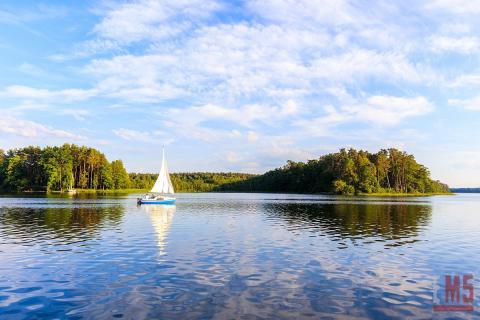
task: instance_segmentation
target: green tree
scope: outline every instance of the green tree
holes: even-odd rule
[[[116,189],[128,188],[130,185],[130,179],[128,174],[124,167],[123,162],[120,160],[114,160],[116,161],[112,161],[111,165],[112,179],[113,188]]]

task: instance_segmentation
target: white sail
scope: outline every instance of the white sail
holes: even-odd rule
[[[158,177],[151,191],[153,193],[170,194],[174,194],[174,189],[170,179],[166,160],[164,151],[162,151],[162,163],[160,172]]]

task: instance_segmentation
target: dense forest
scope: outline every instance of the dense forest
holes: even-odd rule
[[[109,162],[103,153],[95,149],[76,145],[64,144],[63,146],[42,148],[33,146],[10,150],[6,152],[0,151],[0,190],[9,192],[30,191],[62,191],[70,188],[102,190],[119,189],[149,189],[153,186],[158,174],[151,174],[127,173],[121,160]],[[233,183],[253,177],[255,175],[239,173],[172,173],[171,178],[174,187],[177,192],[206,192],[211,191],[223,184]]]
[[[426,167],[416,162],[415,157],[397,149],[380,150],[376,153],[370,153],[366,151],[352,149],[346,150],[342,148],[339,152],[325,155],[316,160],[310,160],[306,163],[289,161],[285,166],[246,180],[220,186],[216,191],[296,192],[303,193],[333,193],[347,195],[377,193],[445,193],[450,191],[447,185],[431,179],[429,171]]]
[[[417,162],[413,156],[396,149],[382,150],[376,153],[352,149],[348,150],[342,149],[339,152],[325,155],[315,160],[310,160],[306,163],[289,161],[285,166],[268,172],[262,175],[256,175],[240,173],[174,173],[170,176],[176,192],[240,191],[245,192],[288,192],[311,193],[333,193],[346,195],[376,193],[441,193],[449,191],[448,186],[437,181],[433,181],[427,168]],[[92,148],[70,144],[59,146],[41,148],[32,146],[4,152],[0,150],[0,190],[9,192],[28,191],[62,191],[69,188],[102,190],[119,189],[151,189],[158,174],[127,173],[121,160],[108,161],[104,154]]]
[[[180,192],[205,192],[214,191],[226,184],[232,184],[255,177],[253,174],[237,173],[221,173],[199,172],[194,172],[190,173],[171,173],[170,175],[175,191]],[[131,173],[129,174],[130,180],[130,187],[136,189],[151,189],[154,183],[157,178],[158,174]]]
[[[130,183],[128,174],[125,169],[121,160],[108,161],[104,154],[95,149],[76,145],[65,144],[59,147],[55,146],[42,148],[33,146],[10,150],[5,153],[0,150],[0,188],[5,191],[60,191],[71,188],[92,189],[115,189],[128,188]]]

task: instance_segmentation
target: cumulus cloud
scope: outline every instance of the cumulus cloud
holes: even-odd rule
[[[226,153],[225,157],[227,161],[227,162],[232,163],[236,163],[242,160],[242,159],[237,153],[233,152],[227,152],[227,155]]]
[[[20,65],[18,69],[22,72],[29,75],[34,76],[42,76],[46,75],[46,72],[42,69],[39,67],[32,64],[28,63],[25,62]]]
[[[187,108],[172,108],[165,111],[161,111],[159,115],[165,115],[170,121],[175,120],[191,124],[199,124],[211,120],[220,120],[229,121],[247,127],[252,127],[257,122],[274,124],[274,121],[287,117],[294,116],[298,110],[297,104],[293,101],[288,101],[280,106],[274,106],[255,104],[250,104],[235,108],[230,108],[212,104],[208,104],[201,106],[195,106]]]
[[[165,1],[147,0],[131,2],[121,4],[106,12],[101,21],[94,28],[94,32],[103,38],[115,40],[123,44],[144,40],[158,40],[176,35],[189,28],[191,24],[191,19],[203,19],[209,17],[211,13],[222,7],[216,1],[208,0],[169,0]]]
[[[206,101],[244,98],[261,99],[266,98],[280,100],[302,97],[315,91],[320,85],[335,82],[356,82],[378,79],[389,81],[419,82],[433,78],[432,71],[425,67],[410,61],[403,51],[380,51],[352,47],[332,52],[336,41],[324,30],[295,29],[279,25],[252,25],[244,23],[202,26],[185,39],[172,46],[158,45],[154,41],[151,51],[144,55],[122,55],[111,58],[94,60],[84,69],[84,73],[91,75],[99,80],[98,91],[114,97],[151,102],[179,98],[194,98]]]
[[[480,85],[480,74],[465,74],[457,77],[449,81],[447,81],[447,86],[457,88],[469,87],[471,86],[475,87],[479,85]]]
[[[374,9],[366,11],[346,0],[336,1],[247,1],[243,10],[249,10],[252,17],[250,21],[240,19],[229,23],[208,19],[232,7],[222,1],[164,1],[142,0],[112,5],[98,12],[101,21],[93,28],[95,37],[82,43],[74,49],[80,56],[117,50],[122,46],[130,46],[140,41],[147,45],[145,50],[135,50],[136,54],[116,54],[112,57],[91,60],[83,69],[82,74],[93,79],[95,84],[89,89],[74,88],[55,91],[18,86],[6,87],[5,93],[17,98],[52,99],[79,101],[100,96],[135,103],[160,103],[177,99],[184,99],[203,104],[232,105],[231,101],[248,100],[250,105],[263,104],[268,101],[278,104],[290,99],[301,100],[334,83],[356,83],[360,85],[371,80],[409,84],[422,82],[436,78],[431,69],[419,63],[411,61],[402,39],[395,35],[398,28],[387,20],[393,10]],[[232,107],[241,107],[245,101]]]
[[[242,137],[245,137],[247,141],[252,142],[259,139],[259,135],[251,129],[255,127],[274,126],[296,117],[300,108],[294,101],[288,100],[283,105],[277,106],[254,104],[244,105],[240,107],[226,107],[213,104],[209,104],[198,106],[193,106],[186,108],[176,108],[162,109],[156,113],[162,120],[162,124],[167,127],[178,135],[191,139],[195,139],[207,141],[216,141],[230,138],[234,139]],[[210,124],[213,123],[222,123],[233,128],[238,127],[238,129],[233,129],[227,130]]]
[[[77,120],[82,121],[86,119],[90,114],[91,113],[87,110],[83,109],[67,109],[69,108],[61,110],[61,114],[71,116]]]
[[[468,99],[449,99],[448,101],[450,105],[456,106],[472,111],[480,111],[480,95],[478,95]]]
[[[367,99],[365,104],[353,107],[351,110],[358,115],[358,119],[385,125],[393,125],[402,122],[404,119],[412,117],[426,114],[434,110],[433,105],[424,97],[415,97],[411,98],[388,96],[372,96]]]
[[[247,140],[250,142],[254,142],[258,140],[259,138],[258,134],[253,131],[248,131],[247,134]]]
[[[450,13],[463,14],[475,14],[480,13],[480,4],[478,1],[462,0],[431,0],[427,1],[426,8],[431,9],[439,10],[443,10]]]
[[[31,121],[4,115],[0,117],[0,132],[8,134],[22,137],[27,138],[63,138],[71,140],[82,140],[84,137],[72,133],[64,130],[60,130]]]
[[[328,136],[334,134],[331,130],[332,127],[346,123],[359,123],[363,122],[385,127],[396,125],[400,123],[407,118],[424,115],[434,110],[434,106],[424,97],[415,97],[411,98],[381,95],[367,97],[365,100],[358,100],[351,96],[343,97],[338,108],[328,104],[324,109],[324,114],[315,118],[307,119],[303,119],[296,121],[296,126],[300,128],[306,128],[307,131],[316,136]]]
[[[134,130],[130,129],[120,128],[118,129],[113,130],[114,134],[123,139],[131,141],[148,141],[151,139],[152,135],[151,133]]]
[[[312,76],[320,78],[329,79],[342,80],[342,82],[358,82],[363,79],[370,78],[377,78],[397,80],[403,80],[407,82],[416,82],[427,79],[425,71],[412,64],[403,53],[393,52],[387,52],[379,53],[374,51],[362,49],[353,49],[353,50],[337,55],[317,59],[313,61]]]
[[[111,130],[114,134],[124,140],[130,141],[151,143],[155,144],[160,145],[160,144],[167,145],[171,143],[175,140],[172,135],[165,131],[161,130],[156,130],[142,131],[130,129],[122,128]]]
[[[469,36],[457,37],[437,36],[433,36],[430,41],[432,50],[437,51],[445,51],[454,52],[462,54],[470,54],[479,51],[480,47],[480,38],[476,37]]]
[[[308,22],[320,24],[339,25],[351,24],[357,21],[362,16],[347,0],[256,0],[252,0],[247,2],[251,11],[259,14],[266,19],[277,22],[289,24],[301,24]]]
[[[82,101],[87,99],[95,95],[95,90],[74,89],[51,90],[34,88],[26,86],[18,85],[13,85],[5,88],[0,94],[1,95],[9,97],[26,99],[47,100],[54,100],[67,102]]]

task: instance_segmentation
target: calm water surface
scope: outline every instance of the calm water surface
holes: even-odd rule
[[[192,319],[319,318],[334,319],[479,318],[479,297],[475,300],[475,312],[437,313],[432,311],[434,287],[445,274],[473,274],[480,278],[480,195],[441,196],[426,198],[348,198],[321,196],[265,194],[179,194],[177,206],[136,206],[135,195],[64,197],[0,197],[0,319],[107,319],[114,318],[137,319]],[[476,290],[480,293],[480,282],[474,279]]]

